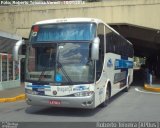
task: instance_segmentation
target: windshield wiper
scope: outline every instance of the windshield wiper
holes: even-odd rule
[[[63,67],[63,66],[58,60],[57,62],[58,66],[61,70],[71,85],[73,85],[73,82]]]

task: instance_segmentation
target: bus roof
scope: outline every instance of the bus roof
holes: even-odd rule
[[[35,25],[44,24],[58,23],[64,23],[77,22],[91,22],[100,23],[104,22],[98,19],[92,18],[63,18],[61,19],[53,19],[41,21],[35,23]]]

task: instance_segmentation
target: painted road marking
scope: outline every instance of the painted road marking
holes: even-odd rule
[[[143,93],[152,94],[156,94],[160,95],[160,93],[155,92],[151,92],[140,90],[139,88],[135,88],[135,91]]]

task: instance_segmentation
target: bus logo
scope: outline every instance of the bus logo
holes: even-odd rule
[[[62,82],[62,75],[58,73],[57,75],[56,73],[56,79],[55,77],[56,81],[57,82]]]
[[[112,67],[113,65],[111,58],[110,58],[107,63],[107,67]]]

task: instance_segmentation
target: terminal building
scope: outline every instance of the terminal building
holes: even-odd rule
[[[3,90],[7,88],[11,88],[20,86],[21,73],[21,69],[20,71],[21,66],[20,61],[21,63],[21,58],[23,58],[23,56],[19,56],[19,60],[17,62],[13,61],[13,59],[12,50],[15,44],[18,40],[23,39],[19,36],[8,33],[0,31],[0,90]]]

